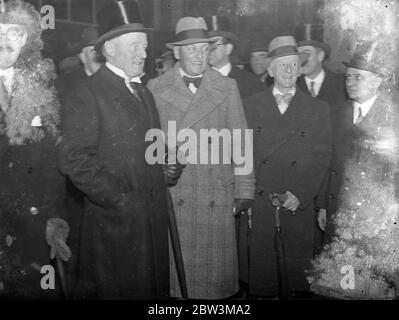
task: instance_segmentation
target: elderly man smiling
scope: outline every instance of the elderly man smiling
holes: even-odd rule
[[[268,57],[271,61],[267,71],[274,80],[273,87],[244,100],[249,128],[254,129],[254,157],[255,175],[257,184],[255,201],[253,210],[252,237],[250,241],[249,271],[247,275],[242,274],[241,278],[249,282],[249,294],[261,296],[275,296],[279,294],[278,287],[277,265],[273,245],[273,236],[275,232],[274,209],[269,198],[270,194],[280,194],[281,204],[281,219],[282,235],[285,245],[287,275],[290,292],[297,294],[308,291],[305,272],[313,256],[313,228],[315,220],[312,203],[328,167],[331,155],[331,131],[328,105],[300,91],[296,86],[296,81],[300,73],[301,62],[306,58],[308,54],[298,52],[294,38],[290,36],[281,36],[272,40],[269,46]],[[245,240],[246,230],[242,230],[241,239]],[[246,246],[241,245],[239,249],[244,250]]]
[[[148,130],[159,127],[159,121],[151,93],[140,82],[146,57],[147,41],[146,31],[139,17],[137,3],[133,1],[117,1],[99,13],[100,35],[95,45],[97,51],[103,54],[107,62],[99,71],[76,87],[65,108],[63,139],[59,149],[59,167],[85,195],[84,211],[81,232],[80,263],[77,298],[138,299],[164,298],[169,297],[168,224],[165,177],[160,165],[149,165],[145,158],[145,151],[149,143],[145,142],[145,135]]]

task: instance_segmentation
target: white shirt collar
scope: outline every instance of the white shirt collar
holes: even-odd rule
[[[12,91],[13,80],[14,74],[14,67],[11,67],[7,69],[0,69],[0,77],[3,77],[4,79],[4,84],[6,88],[9,93]]]
[[[284,93],[282,93],[279,89],[274,86],[273,87],[273,92],[272,90],[273,95],[280,94],[280,95],[284,95]],[[288,93],[292,95],[293,96],[295,95],[296,91],[296,86],[293,86],[295,87],[288,92]]]
[[[360,108],[362,112],[362,116],[363,118],[367,115],[370,110],[372,106],[375,102],[377,98],[377,95],[374,95],[373,97],[366,101],[362,103],[361,104],[355,101],[353,103],[354,108],[353,109],[353,123],[356,123],[359,113],[358,109]]]
[[[202,74],[195,76],[188,75],[187,72],[186,74],[182,68],[179,68],[179,71],[182,77],[185,76],[191,78],[200,78],[204,75]]]
[[[321,70],[317,76],[313,79],[311,79],[306,76],[305,75],[305,80],[308,87],[310,87],[310,84],[312,81],[319,85],[321,85],[325,77],[325,73],[324,69],[321,69]]]
[[[227,77],[229,74],[232,68],[232,66],[230,62],[226,64],[222,67],[218,69],[214,67],[212,68],[214,69],[222,74],[222,75]]]
[[[134,77],[129,79],[129,78],[125,73],[124,71],[118,68],[107,61],[105,64],[111,71],[120,77],[124,79],[126,84],[133,82],[141,83],[141,80],[139,76]]]

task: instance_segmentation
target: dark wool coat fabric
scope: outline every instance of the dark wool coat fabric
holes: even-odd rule
[[[145,134],[150,129],[159,127],[159,121],[151,93],[145,87],[142,96],[143,102],[139,101],[127,88],[123,79],[115,74],[104,65],[97,73],[80,84],[69,98],[63,114],[63,140],[58,149],[59,167],[85,195],[84,210],[80,237],[78,298],[123,299],[148,299],[167,298],[169,294],[168,226],[165,178],[160,165],[149,165],[145,158],[145,152],[150,143],[145,141]]]
[[[313,257],[314,225],[316,216],[313,210],[313,199],[317,193],[330,162],[332,145],[331,140],[331,127],[328,105],[304,93],[298,88],[286,112],[281,116],[271,88],[244,100],[244,105],[248,121],[248,126],[254,130],[254,161],[256,184],[255,202],[253,209],[252,228],[249,239],[245,220],[242,216],[240,239],[240,253],[241,279],[249,283],[249,289],[251,294],[263,296],[274,296],[278,294],[277,270],[274,246],[275,223],[274,214],[275,210],[269,200],[269,194],[273,192],[277,193],[292,192],[301,203],[295,215],[281,208],[281,218],[282,236],[285,246],[289,286],[292,291],[306,291],[308,287],[306,279],[305,270],[310,267],[310,261]],[[248,270],[248,255],[249,253],[249,273]]]

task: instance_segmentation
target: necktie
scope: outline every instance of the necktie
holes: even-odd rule
[[[359,105],[357,108],[358,112],[357,115],[358,113],[357,118],[355,124],[355,125],[359,125],[362,120],[363,120],[363,116],[361,107]]]
[[[141,102],[143,102],[142,95],[142,84],[137,82],[130,82],[129,85],[132,90],[132,92],[137,99]]]
[[[4,113],[5,112],[6,112],[8,108],[9,100],[9,95],[7,89],[5,85],[5,80],[3,76],[1,76],[0,79],[0,106]]]
[[[199,88],[202,78],[203,77],[190,77],[184,76],[183,79],[187,87],[192,83],[195,87],[195,88]]]
[[[277,94],[275,94],[275,98],[277,103],[277,105],[283,105],[281,104],[289,105],[289,104],[292,99],[292,94],[288,93],[283,95]]]
[[[312,97],[316,97],[315,84],[314,80],[313,82],[312,80],[310,83],[310,91],[309,91]]]

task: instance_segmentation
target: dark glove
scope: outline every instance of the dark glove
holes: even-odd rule
[[[46,232],[46,239],[51,248],[50,251],[50,259],[54,259],[56,256],[61,258],[63,261],[67,261],[71,256],[71,249],[67,246],[66,242],[70,229],[68,224],[65,220],[58,218],[52,218],[47,221]]]
[[[174,186],[177,182],[183,171],[184,166],[179,163],[175,163],[177,164],[167,164],[163,165],[163,171],[167,179],[167,184],[170,186]]]
[[[250,209],[253,205],[253,203],[254,201],[250,199],[235,199],[234,202],[233,213],[235,214],[239,214],[243,211]]]

